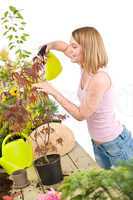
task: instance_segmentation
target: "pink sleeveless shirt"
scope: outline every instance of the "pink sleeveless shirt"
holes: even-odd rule
[[[87,119],[87,124],[90,135],[93,140],[96,141],[103,143],[106,142],[111,141],[117,137],[119,135],[120,135],[123,129],[123,127],[121,123],[117,120],[116,119],[114,111],[114,101],[113,86],[111,85],[110,89],[107,90],[103,96],[102,100],[99,106],[95,112]],[[81,84],[79,84],[78,95],[80,101],[82,101],[82,98],[85,94],[85,88],[83,89],[81,89]]]

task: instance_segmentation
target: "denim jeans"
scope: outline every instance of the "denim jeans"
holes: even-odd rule
[[[92,140],[93,147],[94,151],[94,153],[96,161],[102,168],[109,169],[113,166],[117,166],[119,165],[119,161],[124,160],[128,160],[133,158],[133,138],[131,137],[131,133],[124,125],[124,128],[122,132],[117,138],[112,141],[103,143],[104,144],[97,144]]]

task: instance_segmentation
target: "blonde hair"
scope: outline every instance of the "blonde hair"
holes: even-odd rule
[[[91,72],[95,74],[98,70],[100,68],[106,67],[107,63],[108,63],[108,59],[107,55],[103,41],[103,40],[100,34],[95,28],[91,27],[84,27],[76,29],[72,32],[72,36],[75,40],[77,42],[81,45],[83,52],[83,63],[82,67],[89,72]]]

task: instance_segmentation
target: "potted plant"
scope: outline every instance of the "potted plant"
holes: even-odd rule
[[[44,124],[48,127],[43,128],[44,134],[44,140],[45,140],[43,149],[45,156],[38,161],[35,161],[35,165],[43,161],[47,167],[52,159],[52,165],[57,164],[57,168],[61,170],[60,163],[59,155],[54,155],[55,162],[51,156],[46,156],[47,149],[49,142],[49,135],[52,131],[50,126],[50,122],[57,121],[61,121],[65,116],[58,114],[58,108],[54,101],[49,98],[47,94],[42,93],[38,93],[35,89],[32,88],[32,84],[42,80],[44,80],[45,67],[46,61],[41,57],[35,57],[32,61],[30,58],[31,53],[28,51],[23,49],[23,45],[27,39],[29,35],[24,31],[25,22],[23,17],[19,10],[18,10],[13,6],[9,6],[9,10],[5,11],[1,19],[2,21],[4,31],[3,35],[7,38],[10,51],[15,51],[15,60],[12,61],[9,56],[9,52],[3,49],[0,53],[1,64],[0,71],[0,133],[1,143],[5,136],[5,135],[12,134],[11,140],[18,140],[22,134],[30,135],[32,131]],[[62,175],[60,170],[58,176],[60,173],[60,178],[56,177],[56,182],[62,179]],[[42,152],[41,147],[37,148]],[[18,134],[18,137],[15,135]]]
[[[38,154],[43,155],[35,160],[34,165],[41,179],[41,182],[45,185],[50,185],[55,184],[62,180],[63,178],[62,169],[61,171],[60,155],[58,154],[53,154],[47,155],[49,149],[56,150],[56,146],[52,145],[53,144],[49,141],[50,135],[53,131],[54,131],[52,127],[50,127],[50,123],[46,123],[38,133],[37,129],[34,134],[34,140],[36,143],[37,144],[35,150]],[[40,135],[43,145],[40,145],[38,141]]]
[[[58,189],[61,193],[62,200],[78,200],[87,199],[96,200],[94,199],[101,200],[118,200],[116,199],[123,200],[132,200],[133,198],[133,192],[132,188],[133,182],[133,178],[132,174],[133,168],[133,160],[129,160],[131,161],[121,162],[119,167],[116,167],[109,170],[102,169],[84,170],[78,171],[65,178],[65,179],[61,185]]]

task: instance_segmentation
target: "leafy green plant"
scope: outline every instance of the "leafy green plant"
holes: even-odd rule
[[[28,40],[29,36],[29,34],[25,32],[25,27],[26,23],[22,14],[20,10],[13,6],[9,6],[9,8],[2,14],[1,21],[2,26],[3,30],[3,34],[6,38],[8,41],[8,46],[10,50],[12,49],[14,50],[17,57],[17,61],[19,64],[24,61],[24,59],[30,56],[31,52],[24,49],[23,44]]]
[[[64,182],[63,183],[58,190],[62,192],[62,200],[97,200],[109,200],[107,199],[114,200],[132,200],[133,198],[133,187],[132,189],[133,183],[133,160],[129,160],[131,161],[121,163],[121,166],[108,170],[101,169],[87,170],[74,172],[73,174],[65,178]]]

